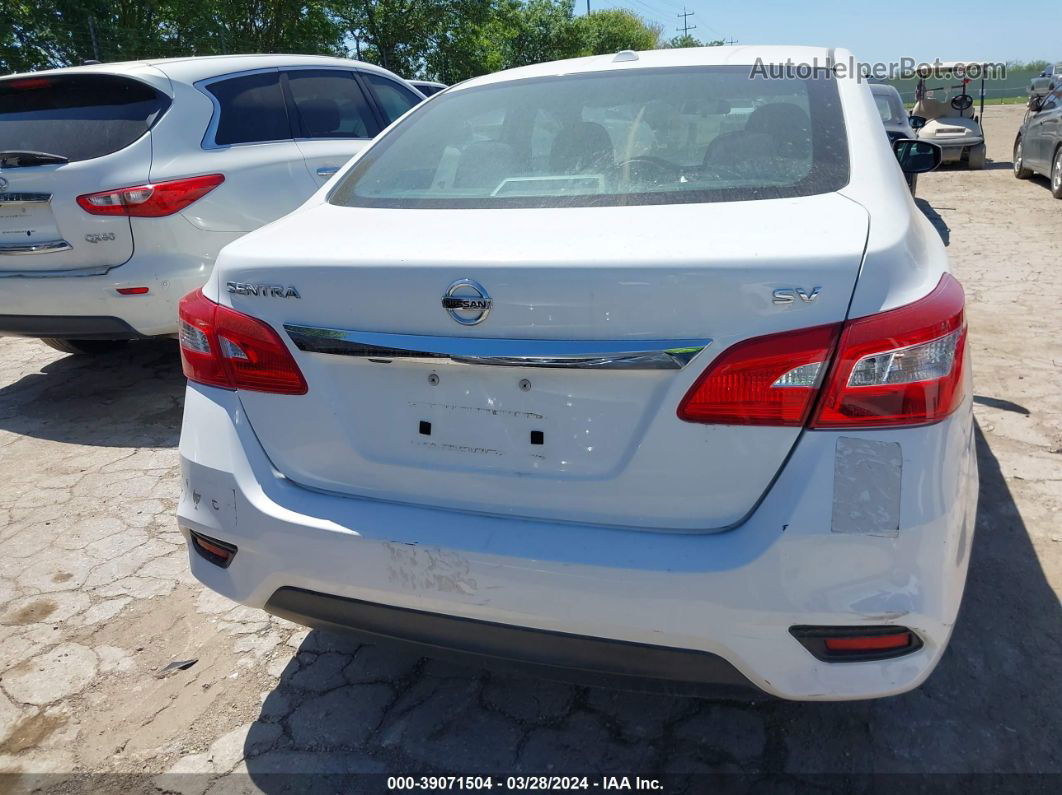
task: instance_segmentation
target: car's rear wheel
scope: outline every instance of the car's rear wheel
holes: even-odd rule
[[[1051,191],[1053,196],[1057,199],[1062,199],[1062,146],[1055,151],[1051,173]]]
[[[42,342],[54,349],[65,353],[79,355],[95,355],[109,353],[128,345],[128,340],[87,340],[52,338],[41,338]]]
[[[1033,171],[1024,167],[1023,154],[1023,143],[1020,137],[1015,142],[1013,154],[1013,170],[1014,176],[1018,179],[1027,179],[1033,176]]]
[[[984,170],[986,161],[986,144],[981,144],[973,147],[969,150],[968,159],[968,166],[970,170]]]

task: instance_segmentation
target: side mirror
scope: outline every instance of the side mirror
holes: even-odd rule
[[[903,172],[907,174],[925,173],[936,169],[941,162],[942,154],[940,147],[927,141],[911,139],[899,139],[893,143],[893,149]]]
[[[1033,113],[1038,112],[1041,110],[1043,103],[1043,98],[1039,96],[1030,97],[1028,107]]]
[[[909,118],[909,123],[912,129],[918,130],[924,127],[927,122],[925,117],[915,115],[911,115]]]

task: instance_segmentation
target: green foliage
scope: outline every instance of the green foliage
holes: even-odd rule
[[[629,49],[644,50],[657,46],[661,29],[628,10],[611,10],[576,16],[574,0],[51,0],[47,3],[24,0],[4,0],[0,7],[0,74],[78,64],[89,58],[110,61],[233,53],[311,53],[355,56],[381,65],[406,77],[425,76],[451,83],[496,70],[546,61]]]
[[[683,48],[713,46],[723,46],[724,40],[715,40],[703,42],[688,33],[678,35],[660,45],[664,48]]]
[[[582,34],[586,54],[607,54],[625,50],[648,50],[656,47],[662,29],[657,25],[650,24],[634,13],[627,9],[599,11],[577,18],[576,23]]]
[[[247,52],[287,52],[342,54],[344,30],[327,0],[124,0],[51,0],[47,3],[5,0],[0,16],[0,73],[79,64],[88,59],[115,61],[148,58]]]

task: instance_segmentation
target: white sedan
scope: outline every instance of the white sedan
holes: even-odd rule
[[[234,239],[297,208],[380,131],[424,97],[398,77],[370,64],[319,56],[255,55],[190,58],[94,65],[0,78],[0,334],[38,337],[68,353],[92,353],[110,349],[125,340],[177,332],[177,300],[207,278],[218,250]]]
[[[712,47],[600,56],[528,67],[463,82],[406,115],[297,212],[224,248],[210,281],[181,301],[181,348],[188,386],[180,450],[185,488],[177,512],[196,578],[231,599],[310,625],[345,629],[371,641],[400,643],[428,654],[459,654],[602,683],[679,686],[748,685],[787,699],[836,700],[886,696],[914,688],[930,674],[946,647],[961,600],[972,539],[977,487],[963,295],[936,231],[914,205],[867,85],[849,77],[753,74],[753,64],[849,62],[849,53],[805,48]],[[911,171],[931,168],[940,156],[932,145],[908,140],[898,153]]]

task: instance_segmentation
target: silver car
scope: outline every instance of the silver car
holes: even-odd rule
[[[909,116],[904,106],[899,92],[892,86],[884,84],[871,84],[870,88],[890,143],[903,139],[915,139],[916,135]],[[905,175],[912,194],[915,195],[918,175],[914,173],[909,173]]]
[[[1049,177],[1052,196],[1062,199],[1062,88],[1058,88],[1043,98],[1034,97],[1030,103],[1030,108],[1019,131],[1014,145],[1013,162],[1014,175],[1020,179],[1027,179],[1037,173]]]

